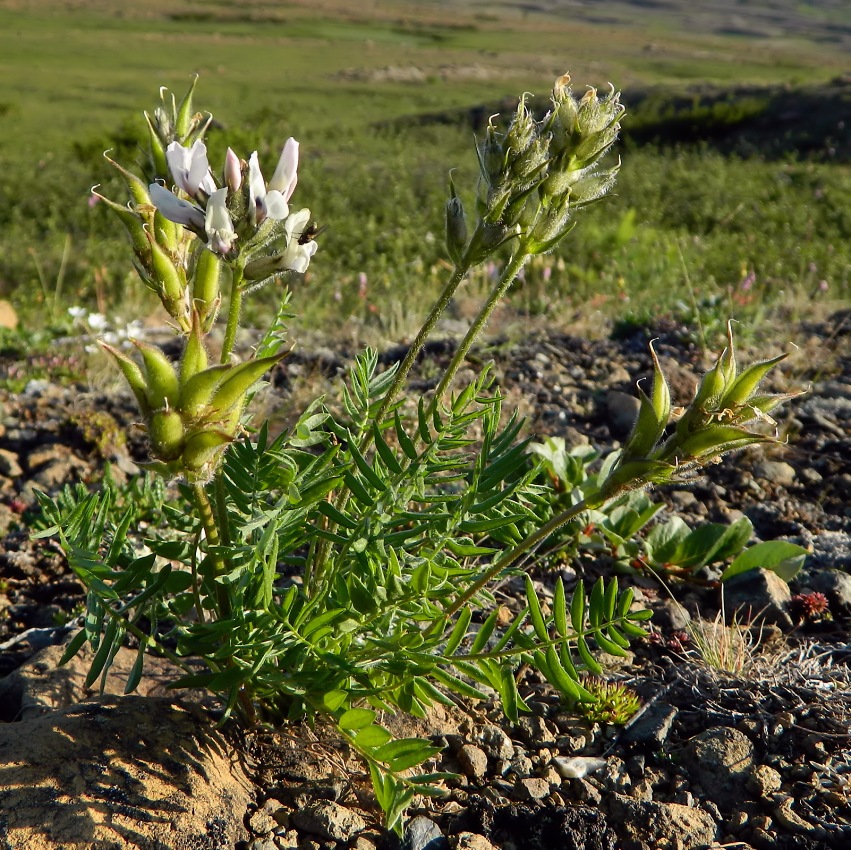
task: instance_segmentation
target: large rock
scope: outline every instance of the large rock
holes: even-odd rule
[[[682,763],[691,778],[700,784],[710,800],[715,803],[723,810],[735,809],[747,797],[746,788],[754,766],[754,748],[750,740],[739,730],[729,727],[712,727],[695,736],[689,741],[682,754]]]
[[[608,801],[610,821],[615,824],[620,837],[619,850],[700,850],[714,844],[718,834],[718,827],[709,813],[701,809],[672,803],[643,802],[615,793]]]
[[[243,823],[251,797],[251,785],[223,737],[216,732],[208,717],[195,714],[164,699],[130,696],[101,698],[19,722],[0,724],[0,824],[4,850],[218,850],[249,838]]]

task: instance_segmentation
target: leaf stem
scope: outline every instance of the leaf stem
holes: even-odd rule
[[[458,597],[446,611],[446,617],[450,618],[455,614],[487,584],[502,571],[506,569],[555,531],[572,520],[585,511],[599,506],[599,501],[590,502],[587,498],[583,500],[554,517],[527,537],[497,560],[471,585]]]

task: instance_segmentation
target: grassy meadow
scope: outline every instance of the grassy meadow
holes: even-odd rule
[[[851,167],[829,140],[803,157],[793,150],[717,145],[706,131],[673,145],[668,127],[686,124],[710,132],[765,113],[769,86],[789,102],[848,71],[847,46],[831,27],[840,7],[774,3],[774,16],[731,28],[724,4],[671,4],[675,15],[627,3],[574,5],[545,1],[539,13],[521,12],[516,4],[368,2],[272,2],[71,0],[0,1],[0,297],[11,302],[21,321],[16,331],[2,332],[2,347],[41,346],[74,332],[69,306],[98,310],[111,319],[163,321],[132,270],[123,231],[103,204],[90,205],[90,186],[123,201],[123,188],[101,156],[109,148],[121,162],[132,163],[144,125],[140,113],[154,108],[161,84],[182,95],[193,73],[201,74],[195,102],[221,122],[208,134],[212,164],[220,163],[228,144],[244,157],[257,148],[267,170],[290,134],[303,144],[296,206],[307,205],[327,230],[306,279],[292,282],[295,336],[320,329],[380,343],[410,336],[447,273],[441,234],[448,169],[472,209],[477,169],[473,145],[473,109],[528,91],[543,108],[554,77],[569,69],[577,88],[614,82],[628,106],[617,195],[577,215],[577,227],[555,254],[535,260],[509,300],[513,320],[577,327],[583,333],[607,333],[615,322],[642,322],[668,315],[715,338],[730,315],[756,336],[847,303],[851,289]],[[471,279],[456,309],[461,316],[485,291],[488,269]],[[281,298],[269,287],[249,299],[259,321]],[[690,93],[696,84],[718,92],[746,90],[705,107]],[[650,133],[630,135],[630,122]]]

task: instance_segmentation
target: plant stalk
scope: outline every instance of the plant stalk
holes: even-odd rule
[[[231,291],[226,329],[220,360],[221,365],[229,363],[234,346],[240,317],[243,294],[242,284],[243,280],[242,268],[238,266],[232,269]]]
[[[518,250],[513,256],[504,270],[500,279],[459,345],[437,387],[428,409],[429,415],[442,400],[475,341],[487,323],[495,308],[504,297],[515,279],[531,255],[523,250]]]
[[[191,485],[198,511],[205,532],[208,546],[217,547],[221,545],[221,539],[213,508],[203,484],[195,483]],[[230,617],[231,611],[230,599],[226,587],[215,580],[226,573],[226,563],[220,554],[209,554],[213,569],[210,577],[215,588],[219,619],[226,619]]]

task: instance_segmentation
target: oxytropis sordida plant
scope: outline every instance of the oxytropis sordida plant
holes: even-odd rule
[[[297,182],[298,144],[287,140],[271,180],[264,182],[256,152],[245,161],[229,149],[220,170],[211,171],[203,138],[210,119],[193,113],[191,89],[180,105],[166,95],[150,121],[150,158],[142,177],[116,163],[131,195],[128,205],[108,200],[130,234],[136,270],[170,315],[183,349],[178,363],[156,346],[137,341],[135,357],[106,345],[135,396],[149,437],[151,473],[178,482],[176,497],[161,507],[156,531],[145,536],[133,527],[140,510],[132,502],[119,510],[113,490],[41,500],[49,523],[89,592],[84,627],[70,642],[66,659],[88,642],[95,652],[89,682],[102,678],[125,639],[139,648],[128,690],[139,683],[147,650],[164,654],[185,671],[174,686],[204,686],[223,696],[223,718],[236,713],[245,723],[325,717],[366,763],[389,828],[398,828],[405,808],[416,794],[435,793],[441,774],[410,772],[438,752],[429,739],[391,739],[377,712],[400,710],[422,716],[434,704],[497,695],[510,719],[526,709],[516,678],[520,666],[536,667],[570,705],[595,700],[581,681],[601,672],[593,648],[621,655],[650,613],[634,609],[632,592],[602,581],[567,596],[559,579],[550,608],[543,608],[527,575],[525,607],[507,623],[493,603],[490,586],[525,567],[537,545],[560,526],[630,490],[681,476],[728,450],[766,439],[746,426],[782,399],[753,393],[772,361],[739,374],[730,347],[701,385],[694,402],[670,434],[668,389],[659,366],[630,440],[582,500],[542,518],[540,493],[516,416],[502,417],[501,399],[487,370],[463,389],[453,386],[459,367],[494,309],[530,256],[552,250],[572,227],[573,213],[609,192],[619,167],[601,164],[618,135],[623,108],[615,91],[574,96],[567,75],[556,81],[548,114],[537,120],[522,99],[504,132],[492,124],[477,147],[481,175],[475,212],[468,216],[451,182],[446,212],[447,250],[455,268],[402,363],[382,372],[371,349],[358,357],[342,390],[342,414],[332,414],[320,398],[308,407],[294,428],[270,441],[265,424],[252,431],[246,403],[264,375],[284,357],[281,313],[248,358],[239,362],[234,351],[243,297],[258,285],[305,270],[316,249],[308,210],[289,210]],[[504,270],[431,395],[411,404],[404,395],[407,374],[440,316],[470,270],[500,250],[508,256]],[[222,301],[224,335],[214,335]]]

